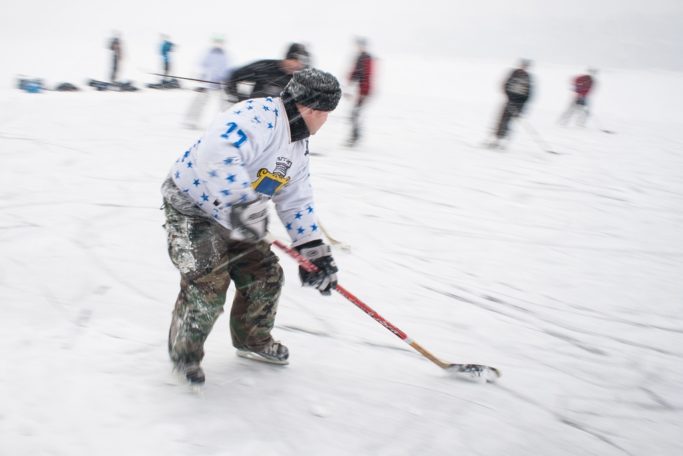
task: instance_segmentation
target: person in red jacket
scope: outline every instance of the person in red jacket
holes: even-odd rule
[[[357,91],[351,115],[351,122],[352,126],[351,135],[347,144],[349,146],[354,146],[360,138],[362,129],[360,123],[361,111],[365,104],[372,90],[372,85],[373,67],[374,59],[367,51],[367,43],[366,39],[360,37],[356,39],[356,44],[358,51],[353,68],[348,77],[348,83],[357,85]]]
[[[574,114],[578,112],[578,123],[580,126],[584,126],[589,115],[588,97],[595,85],[595,76],[598,72],[594,69],[589,69],[587,74],[580,75],[574,78],[573,83],[573,89],[575,96],[567,110],[562,115],[559,120],[559,124],[566,125]]]

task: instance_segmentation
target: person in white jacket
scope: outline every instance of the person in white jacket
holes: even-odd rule
[[[212,96],[218,98],[219,110],[224,110],[227,106],[227,102],[223,95],[222,85],[227,79],[230,73],[230,63],[229,58],[224,48],[224,39],[217,37],[213,39],[211,47],[204,56],[201,62],[201,70],[200,79],[207,81],[195,89],[196,94],[190,105],[185,117],[184,123],[187,128],[197,129],[203,111],[207,103]]]
[[[336,285],[337,269],[329,247],[323,242],[316,215],[313,193],[309,178],[309,136],[316,134],[336,107],[341,96],[339,81],[329,73],[310,68],[296,73],[279,97],[256,98],[240,102],[218,116],[202,136],[177,159],[162,187],[169,255],[181,276],[181,289],[176,302],[169,333],[168,350],[175,369],[184,375],[189,382],[202,384],[205,379],[200,364],[204,354],[203,345],[214,323],[223,310],[227,289],[232,279],[237,288],[229,317],[232,342],[239,356],[279,364],[287,364],[289,355],[287,347],[271,336],[284,274],[269,243],[264,239],[267,233],[269,200],[273,202],[278,215],[291,238],[292,246],[319,268],[319,272],[311,273],[299,268],[302,285],[314,287],[327,296]]]

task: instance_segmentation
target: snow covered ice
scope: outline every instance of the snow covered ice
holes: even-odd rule
[[[167,256],[159,187],[177,154],[195,141],[200,132],[179,128],[191,91],[96,92],[27,94],[11,88],[5,67],[0,92],[0,299],[0,454],[5,455],[417,455],[675,455],[683,453],[683,309],[683,73],[663,70],[601,68],[594,102],[596,118],[585,129],[555,125],[570,96],[566,83],[581,67],[537,62],[531,67],[540,91],[530,105],[528,121],[560,155],[547,154],[519,124],[506,152],[480,148],[503,103],[497,90],[511,60],[382,56],[378,95],[367,110],[367,138],[355,149],[342,148],[348,129],[349,102],[345,100],[311,141],[312,173],[321,221],[330,234],[352,248],[335,250],[340,283],[438,357],[451,362],[485,363],[500,368],[504,376],[494,385],[454,380],[336,293],[330,299],[299,286],[295,262],[280,254],[286,278],[274,335],[290,347],[290,366],[274,366],[238,358],[229,342],[228,318],[221,316],[206,345],[206,384],[199,395],[175,381],[166,351],[166,338],[179,278]],[[320,66],[333,71],[340,65],[335,54],[319,57]],[[273,218],[273,234],[285,239],[284,229]]]

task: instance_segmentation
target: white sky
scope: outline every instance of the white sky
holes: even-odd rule
[[[583,66],[659,68],[683,70],[683,0],[632,1],[618,0],[577,0],[560,2],[539,0],[425,1],[394,3],[388,8],[385,3],[354,0],[333,3],[309,0],[287,1],[262,0],[258,2],[158,1],[102,1],[74,0],[67,2],[11,2],[0,17],[0,55],[5,63],[19,57],[17,63],[46,56],[77,54],[87,46],[95,46],[102,53],[103,43],[113,29],[121,30],[130,43],[150,42],[149,49],[154,49],[160,32],[168,32],[180,46],[202,46],[214,32],[224,34],[237,60],[241,62],[263,57],[278,57],[288,41],[299,40],[311,43],[318,55],[328,55],[349,47],[350,38],[356,34],[368,35],[376,53],[383,55],[408,54],[499,59],[513,59],[524,56],[548,63],[569,63]]]

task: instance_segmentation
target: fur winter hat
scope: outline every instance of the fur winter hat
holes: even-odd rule
[[[308,68],[293,74],[292,78],[285,88],[282,94],[283,98],[290,98],[295,102],[313,109],[321,111],[332,111],[336,108],[341,96],[341,89],[338,81],[332,74],[313,68]]]

